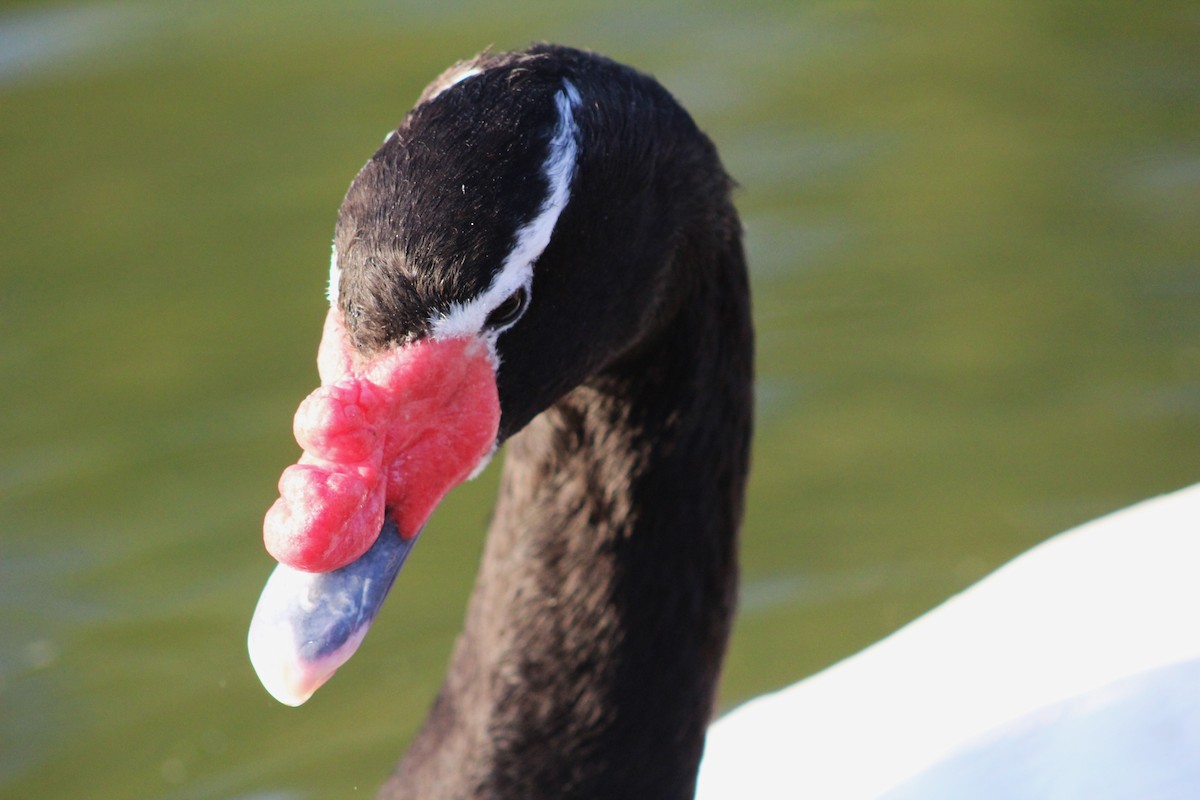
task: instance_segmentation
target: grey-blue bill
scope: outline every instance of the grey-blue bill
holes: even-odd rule
[[[265,585],[251,622],[247,641],[250,659],[265,689],[280,702],[294,707],[303,703],[356,652],[420,534],[407,540],[401,537],[389,514],[373,546],[352,564],[327,573],[306,573],[278,564]]]

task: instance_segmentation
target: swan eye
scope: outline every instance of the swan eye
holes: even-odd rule
[[[522,315],[526,309],[528,302],[528,291],[523,287],[516,290],[497,306],[488,316],[485,323],[486,327],[495,330],[504,328],[516,322]]]

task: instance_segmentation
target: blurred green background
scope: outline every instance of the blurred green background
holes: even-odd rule
[[[752,264],[759,338],[759,431],[744,546],[744,602],[722,689],[723,707],[821,668],[875,640],[1047,535],[1127,503],[1200,480],[1200,17],[1195,2],[955,2],[608,2],[603,9],[557,2],[220,2],[0,3],[0,797],[279,799],[370,796],[395,761],[435,693],[473,578],[497,469],[457,491],[438,513],[360,655],[300,711],[276,705],[259,686],[244,653],[245,626],[272,562],[260,547],[260,524],[280,470],[297,455],[289,421],[298,401],[317,383],[314,362],[334,215],[348,181],[436,73],[490,44],[501,50],[544,39],[596,49],[659,76],[714,138],[738,181]]]

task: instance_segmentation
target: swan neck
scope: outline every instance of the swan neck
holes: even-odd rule
[[[508,444],[500,494],[468,614],[444,684],[427,721],[386,790],[399,797],[691,797],[735,604],[737,532],[741,518],[751,426],[751,340],[745,271],[736,231],[710,261],[689,273],[689,296],[650,338],[540,415]]]

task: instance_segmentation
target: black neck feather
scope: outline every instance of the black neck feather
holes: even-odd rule
[[[675,255],[683,296],[653,335],[539,416],[510,443],[497,507],[467,619],[447,676],[427,722],[384,791],[389,798],[691,798],[735,601],[737,529],[740,523],[751,427],[751,338],[746,278],[736,218],[724,204]]]

